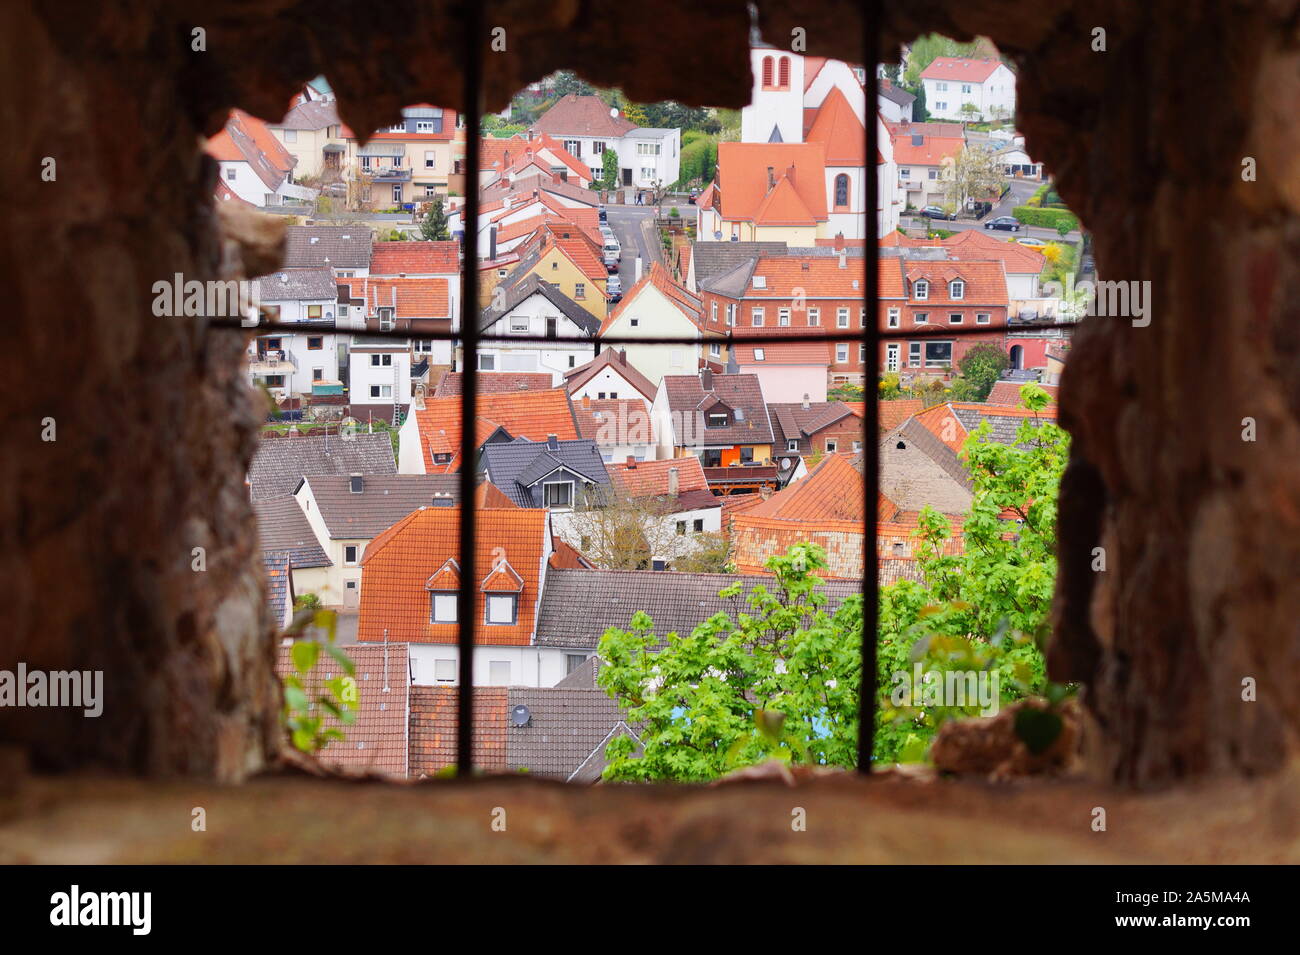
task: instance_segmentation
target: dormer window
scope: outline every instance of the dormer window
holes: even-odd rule
[[[706,415],[706,427],[711,428],[724,428],[728,426],[730,422],[730,417],[727,412],[723,411],[711,412]]]
[[[569,481],[543,483],[543,498],[544,506],[551,507],[569,508],[573,506],[574,492],[573,482]]]
[[[457,623],[457,594],[453,591],[430,591],[430,597],[431,601],[430,622],[436,624]]]
[[[485,616],[485,623],[497,625],[514,625],[517,621],[518,594],[489,594],[486,601]]]
[[[949,285],[949,292],[950,298],[955,300],[964,298],[964,293],[965,283],[961,280],[957,279],[951,281]]]
[[[913,289],[915,299],[920,300],[924,300],[928,299],[928,294],[929,284],[927,280],[922,279],[915,281]]]

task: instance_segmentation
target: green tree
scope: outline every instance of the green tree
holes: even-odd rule
[[[552,89],[553,94],[558,98],[570,94],[581,96],[591,95],[595,92],[595,88],[572,71],[562,70],[553,74],[554,83]]]
[[[962,43],[937,34],[930,34],[918,38],[911,44],[907,57],[903,80],[909,88],[920,87],[920,75],[933,60],[940,56],[955,57],[969,57],[977,55],[981,45],[977,42]]]
[[[924,582],[900,581],[881,589],[877,680],[881,691],[873,749],[876,759],[890,761],[921,759],[939,726],[950,717],[972,715],[969,707],[898,705],[892,694],[899,672],[908,672],[919,662],[925,672],[969,671],[997,673],[1001,703],[1045,692],[1055,703],[1064,690],[1046,683],[1043,649],[1056,573],[1057,493],[1068,454],[1069,436],[1052,421],[1038,417],[1050,398],[1032,382],[1021,388],[1021,406],[1034,413],[1021,422],[1014,445],[989,441],[989,425],[983,422],[965,441],[961,457],[973,484],[972,505],[963,522],[960,554],[947,553],[952,535],[946,518],[927,507],[920,516],[915,555]]]
[[[637,725],[643,748],[638,754],[631,738],[614,739],[607,745],[605,779],[628,781],[669,780],[685,782],[708,781],[730,770],[774,757],[788,761],[850,767],[856,760],[858,678],[862,621],[860,597],[850,597],[832,614],[827,614],[816,571],[825,567],[825,552],[815,544],[800,544],[766,562],[776,579],[772,591],[759,584],[742,600],[739,582],[719,592],[734,601],[735,612],[717,614],[686,635],[670,633],[659,639],[652,620],[642,611],[634,615],[628,630],[612,628],[601,639],[599,653],[605,664],[598,670],[598,684],[627,709],[629,722]]]
[[[426,213],[420,222],[420,231],[423,239],[432,241],[436,241],[449,239],[448,222],[444,209],[444,199],[440,196],[436,196],[430,203]]]
[[[991,343],[979,343],[970,348],[957,363],[961,377],[959,381],[965,384],[965,390],[959,400],[982,402],[986,400],[994,385],[1008,366],[1008,358],[1001,348]]]
[[[611,191],[617,188],[619,183],[619,160],[617,152],[612,148],[606,148],[602,155],[602,188],[607,191]]]

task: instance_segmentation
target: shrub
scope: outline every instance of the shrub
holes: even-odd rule
[[[1080,227],[1077,219],[1069,210],[1045,208],[1034,208],[1030,206],[1020,206],[1013,209],[1013,216],[1023,224],[1045,228],[1060,230],[1062,225],[1066,225],[1063,235]]]

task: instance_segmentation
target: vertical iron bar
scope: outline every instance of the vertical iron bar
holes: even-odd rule
[[[481,91],[483,66],[483,10],[478,0],[468,0],[463,7],[465,31],[465,66],[462,102],[465,136],[463,231],[461,243],[462,273],[462,297],[460,315],[462,358],[459,537],[460,586],[457,597],[459,673],[457,699],[457,777],[467,777],[473,772],[473,685],[474,637],[476,626],[476,528],[475,499],[476,475],[477,364],[479,339],[477,242],[479,209],[478,175],[480,148]]]
[[[862,596],[863,623],[859,712],[858,772],[867,775],[871,773],[876,707],[878,584],[879,549],[877,535],[879,443],[879,389],[871,379],[877,377],[880,344],[878,292],[879,248],[877,209],[880,202],[876,157],[878,153],[878,80],[877,75],[879,16],[878,0],[866,0],[863,5],[864,109],[865,146],[864,165],[865,209],[863,261],[864,265],[864,299],[868,320],[862,324],[864,405],[863,430],[864,542]]]

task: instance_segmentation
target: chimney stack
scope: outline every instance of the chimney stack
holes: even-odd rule
[[[675,498],[679,492],[679,472],[678,468],[674,466],[669,468],[668,479],[668,495]]]
[[[636,468],[636,458],[632,455],[628,455],[626,458],[626,465],[629,470],[632,470]]]
[[[802,409],[806,411],[810,409],[810,397],[808,393],[804,393],[803,398],[802,405]]]
[[[843,250],[845,247],[844,236],[842,231],[837,233],[834,239],[834,249],[838,251]]]
[[[619,364],[626,365],[627,363],[626,352],[625,348],[620,348],[617,354]]]
[[[489,233],[489,261],[495,261],[497,257],[497,225],[491,225]]]
[[[709,392],[713,391],[713,374],[711,370],[706,368],[700,373],[701,384],[704,391]]]
[[[591,405],[591,400],[589,394],[583,394],[581,401],[582,407],[585,409],[589,409]]]

